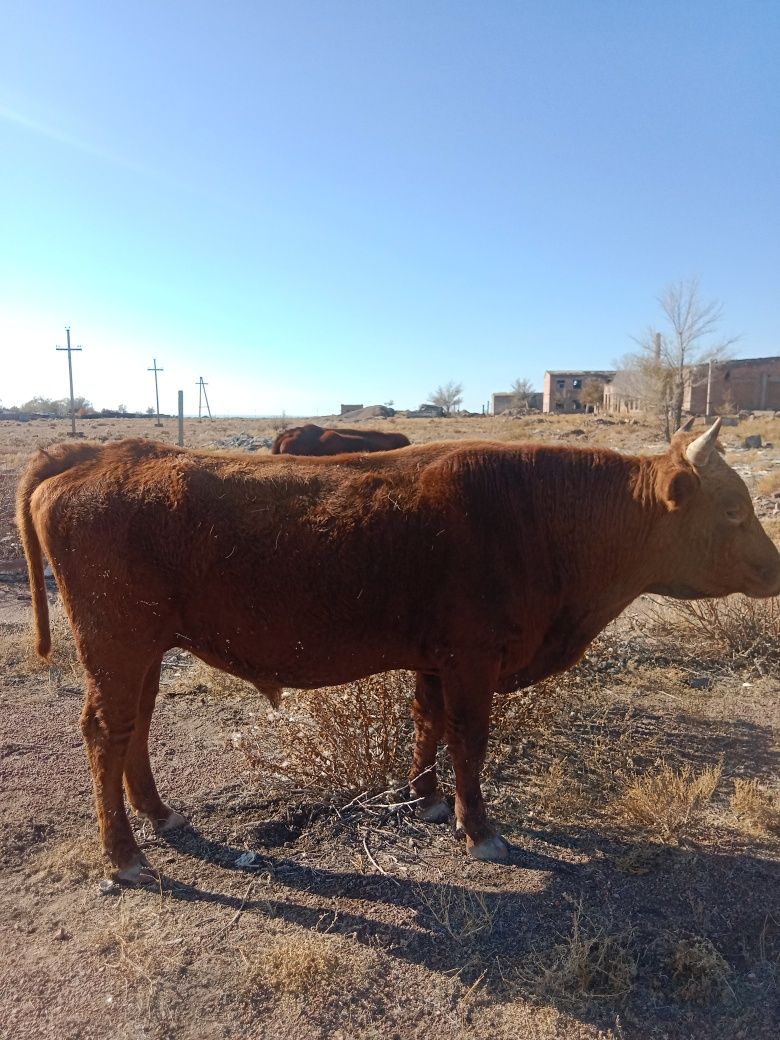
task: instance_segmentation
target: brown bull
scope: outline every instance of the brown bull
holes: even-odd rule
[[[369,430],[324,428],[312,423],[282,431],[275,439],[271,450],[273,454],[281,454],[315,456],[333,455],[352,452],[374,452],[391,450],[411,445],[409,439],[402,433]]]
[[[780,594],[780,555],[755,517],[747,488],[714,447],[718,424],[697,439],[682,433],[661,456],[624,456],[609,450],[474,442],[431,443],[395,453],[327,459],[263,458],[189,451],[137,439],[110,444],[59,445],[37,454],[19,488],[18,515],[30,572],[40,654],[51,649],[41,551],[51,562],[88,680],[82,727],[90,762],[104,847],[122,880],[135,880],[147,873],[124,808],[123,780],[130,803],[164,830],[184,823],[158,796],[149,761],[148,734],[164,652],[176,646],[254,684],[275,701],[283,687],[314,688],[397,668],[416,670],[416,744],[410,773],[426,819],[443,819],[448,811],[433,771],[438,743],[446,739],[456,774],[456,818],[473,857],[505,861],[509,848],[487,819],[480,787],[493,691],[525,687],[574,664],[597,633],[642,592],[691,598],[741,592],[761,597]]]

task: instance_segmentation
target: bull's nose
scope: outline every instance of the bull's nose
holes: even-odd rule
[[[761,566],[756,568],[756,575],[763,591],[761,594],[766,597],[780,596],[780,565],[771,565],[769,566]]]

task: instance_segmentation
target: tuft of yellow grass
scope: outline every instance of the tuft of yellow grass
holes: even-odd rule
[[[620,824],[635,827],[669,844],[677,844],[681,838],[691,832],[700,821],[721,779],[722,764],[706,767],[697,773],[688,765],[678,771],[664,764],[653,773],[637,777],[630,781],[621,796],[611,804],[611,814]]]
[[[497,906],[490,906],[484,892],[444,883],[427,888],[417,885],[415,889],[418,898],[438,927],[451,939],[460,944],[468,944],[492,929],[497,911]]]
[[[326,991],[336,985],[341,986],[345,975],[352,977],[354,956],[341,937],[317,933],[290,936],[277,939],[271,947],[257,954],[249,955],[242,949],[244,992],[250,1000],[264,989],[299,997],[309,996],[314,992]]]
[[[626,998],[633,989],[637,973],[637,955],[634,945],[633,933],[628,929],[613,931],[609,923],[599,924],[590,919],[579,904],[573,914],[570,932],[553,946],[545,950],[533,952],[524,958],[517,972],[517,979],[538,998],[562,1002],[579,1003],[593,999],[619,1001]]]
[[[780,833],[780,797],[764,789],[756,779],[747,780],[736,779],[733,793],[730,800],[730,808],[750,833],[757,834]]]

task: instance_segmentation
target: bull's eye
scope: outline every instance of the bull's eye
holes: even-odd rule
[[[740,524],[746,520],[748,515],[748,511],[742,504],[729,506],[725,511],[726,517],[729,523],[736,525]]]

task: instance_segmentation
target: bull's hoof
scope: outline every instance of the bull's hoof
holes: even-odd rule
[[[159,833],[165,833],[188,825],[188,819],[181,814],[175,811],[171,810],[168,816],[163,820],[159,820],[155,821],[155,830]]]
[[[505,863],[509,862],[510,844],[501,835],[496,835],[473,844],[469,844],[468,851],[469,855],[476,860],[499,863]]]
[[[113,881],[125,885],[152,887],[157,888],[160,884],[160,875],[144,858],[139,858],[127,866],[116,870],[111,875]]]
[[[422,804],[418,810],[418,815],[420,819],[426,822],[439,824],[447,822],[450,819],[452,812],[451,808],[445,799],[441,798],[437,798],[428,804]]]

